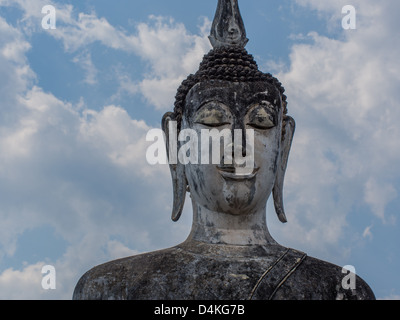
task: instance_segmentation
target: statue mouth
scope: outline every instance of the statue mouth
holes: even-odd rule
[[[233,180],[247,180],[255,178],[260,168],[256,167],[252,168],[245,167],[223,166],[217,166],[217,168],[222,177],[226,179]]]

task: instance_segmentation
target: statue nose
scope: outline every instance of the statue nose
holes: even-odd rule
[[[246,131],[242,123],[236,123],[232,131],[232,135],[233,149],[236,153],[236,156],[240,155],[243,157],[245,157],[248,151],[247,148],[247,138]]]
[[[223,162],[223,164],[229,164],[233,166],[242,167],[246,166],[246,160],[245,162],[246,155],[252,155],[253,153],[253,147],[251,143],[243,143],[239,142],[233,142],[225,146]]]
[[[234,167],[235,165],[235,154],[236,156],[239,154],[243,155],[243,147],[234,143],[231,143],[226,146],[225,145],[224,156],[224,164],[232,164]]]

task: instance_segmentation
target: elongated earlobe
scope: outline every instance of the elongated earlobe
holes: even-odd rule
[[[173,199],[172,220],[176,222],[181,216],[183,209],[186,195],[187,183],[185,172],[185,166],[177,161],[177,154],[172,154],[173,152],[177,152],[177,148],[174,148],[171,144],[171,142],[177,146],[177,129],[176,122],[174,127],[171,121],[176,121],[173,112],[168,112],[163,116],[162,123],[162,130],[164,131],[166,138],[166,148],[169,161],[169,165],[172,179],[173,189]]]
[[[288,161],[288,159],[295,130],[295,122],[293,118],[287,116],[284,123],[285,127],[283,131],[280,161],[278,165],[276,176],[275,184],[273,190],[273,195],[275,210],[278,216],[279,220],[283,223],[287,222],[283,201],[283,191],[284,179]]]

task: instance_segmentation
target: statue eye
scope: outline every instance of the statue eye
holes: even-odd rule
[[[231,123],[231,116],[221,107],[215,104],[207,105],[200,109],[195,116],[194,121],[195,123],[200,124],[211,127],[217,127],[229,124]]]
[[[256,108],[249,114],[247,125],[248,125],[256,129],[260,129],[264,130],[272,128],[276,126],[276,122],[273,115],[267,112],[263,107],[260,106]]]

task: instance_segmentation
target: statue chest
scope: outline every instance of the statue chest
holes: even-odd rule
[[[208,256],[189,253],[165,256],[161,261],[154,262],[139,276],[133,278],[132,285],[128,290],[128,299],[184,300],[238,300],[259,299],[264,300],[273,299],[275,294],[286,281],[296,270],[306,256],[302,253],[288,248],[284,253],[273,257],[244,258],[238,259]]]

